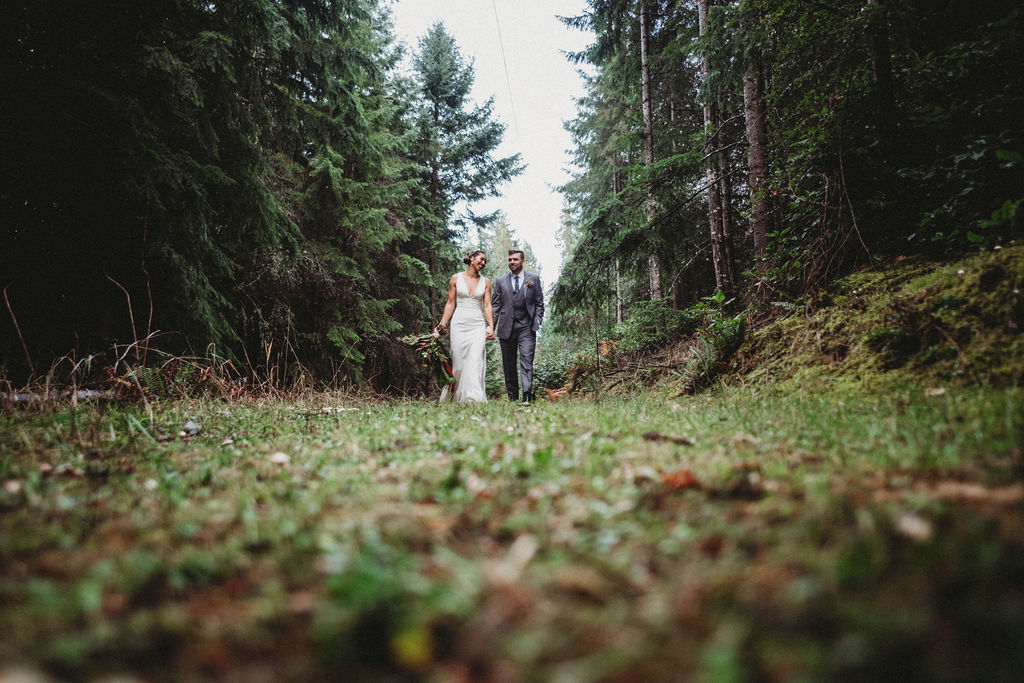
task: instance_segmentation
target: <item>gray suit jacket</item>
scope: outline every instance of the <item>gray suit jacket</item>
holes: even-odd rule
[[[514,314],[512,274],[508,273],[495,279],[492,286],[492,307],[496,336],[501,339],[508,339],[511,335],[514,318]],[[540,278],[535,274],[529,273],[524,270],[521,274],[523,278],[521,286],[527,312],[531,320],[531,328],[534,333],[538,332],[544,316],[544,298]]]

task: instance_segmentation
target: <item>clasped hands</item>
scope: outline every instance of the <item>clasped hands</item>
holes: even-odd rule
[[[438,337],[445,336],[448,331],[448,325],[442,322],[437,325],[434,329],[434,334]],[[488,325],[486,328],[485,337],[488,340],[494,340],[496,337],[492,326]]]

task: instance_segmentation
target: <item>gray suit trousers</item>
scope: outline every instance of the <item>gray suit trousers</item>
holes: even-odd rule
[[[499,339],[501,350],[505,385],[509,398],[514,401],[519,399],[520,379],[524,398],[531,395],[533,379],[533,363],[536,346],[536,333],[531,330],[529,326],[514,326],[509,339]],[[517,361],[518,354],[518,373],[516,367]]]

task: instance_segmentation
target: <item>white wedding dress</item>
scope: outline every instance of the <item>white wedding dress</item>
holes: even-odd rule
[[[485,380],[486,360],[486,321],[483,309],[483,302],[488,280],[481,276],[478,280],[475,293],[470,294],[464,274],[460,272],[457,277],[456,290],[456,308],[449,322],[452,363],[452,371],[455,381],[442,391],[440,401],[467,402],[486,402]]]

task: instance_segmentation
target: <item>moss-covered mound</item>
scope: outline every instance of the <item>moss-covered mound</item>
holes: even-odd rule
[[[854,383],[881,388],[903,383],[943,386],[971,384],[1012,385],[1024,381],[1024,293],[1024,245],[1013,244],[995,251],[979,253],[954,262],[937,263],[915,258],[900,258],[874,268],[866,268],[834,283],[831,287],[796,305],[776,305],[789,312],[762,326],[754,326],[732,361],[733,371],[748,381],[782,381],[831,384]]]

